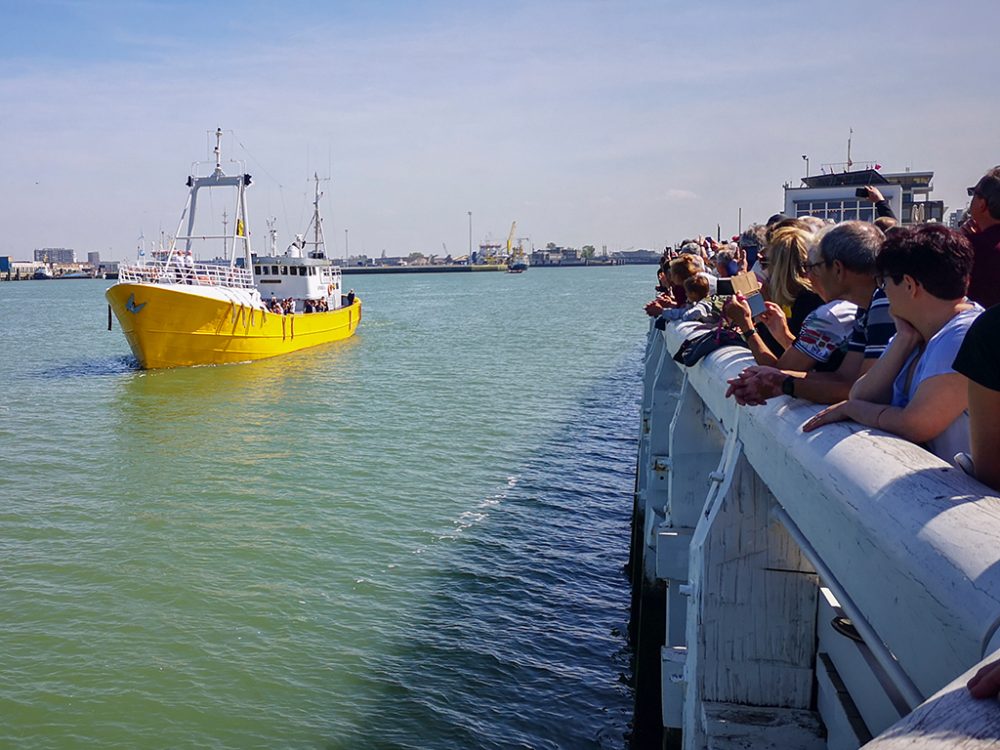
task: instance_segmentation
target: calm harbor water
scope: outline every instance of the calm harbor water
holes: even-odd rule
[[[352,340],[260,363],[147,372],[136,370],[120,330],[108,333],[102,281],[0,283],[0,618],[0,746],[42,748],[623,748],[631,712],[626,635],[629,595],[622,567],[627,560],[640,366],[646,326],[641,307],[655,285],[654,266],[531,271],[525,274],[344,277],[365,301],[365,322]]]

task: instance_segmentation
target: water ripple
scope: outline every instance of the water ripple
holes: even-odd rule
[[[103,284],[4,286],[11,337],[0,342],[0,380],[8,384],[0,425],[5,461],[0,528],[4,669],[0,676],[0,745],[58,748],[214,747],[389,748],[623,748],[630,715],[626,629],[629,593],[622,569],[627,557],[639,370],[645,323],[636,319],[649,268],[472,275],[431,279],[365,278],[366,323],[353,341],[248,365],[137,372],[119,332],[103,331]],[[576,300],[607,300],[599,315],[566,314]],[[12,343],[44,328],[52,336],[14,353]]]

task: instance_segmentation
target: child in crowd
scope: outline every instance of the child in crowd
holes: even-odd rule
[[[691,322],[695,321],[710,325],[716,325],[721,319],[721,311],[722,303],[721,299],[711,294],[711,285],[706,274],[698,273],[685,279],[683,283],[687,301],[685,305],[666,309],[658,316],[657,327],[665,327],[666,322],[671,321]]]

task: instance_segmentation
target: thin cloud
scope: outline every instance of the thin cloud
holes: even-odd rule
[[[738,219],[770,216],[782,203],[781,185],[802,175],[801,154],[810,154],[812,167],[841,160],[848,127],[855,129],[855,153],[876,158],[889,169],[935,169],[936,196],[948,200],[994,161],[976,145],[1000,112],[1000,103],[986,96],[990,20],[1000,21],[1000,5],[974,0],[951,21],[963,34],[940,39],[932,21],[913,17],[895,0],[873,8],[849,1],[801,19],[789,2],[676,4],[662,2],[461,4],[446,2],[317,6],[291,4],[295,12],[221,2],[199,8],[196,29],[169,16],[169,3],[91,2],[70,6],[87,27],[88,44],[49,53],[40,36],[61,21],[56,12],[47,24],[13,24],[2,33],[23,37],[16,49],[0,47],[0,121],[5,171],[0,197],[10,216],[0,252],[28,258],[33,247],[49,245],[130,255],[139,230],[173,229],[184,197],[183,181],[190,162],[206,156],[206,130],[232,129],[249,151],[230,145],[229,154],[252,162],[251,228],[262,238],[264,215],[278,216],[282,241],[302,229],[312,172],[328,175],[327,235],[335,238],[349,228],[352,251],[400,253],[468,245],[467,211],[474,212],[474,240],[505,235],[512,221],[537,244],[655,247],[722,222],[725,232],[735,231]],[[913,48],[921,48],[922,82],[920,96],[902,96],[911,73]],[[872,58],[857,51],[878,48],[878,86],[870,86]],[[850,21],[863,6],[867,25]]]
[[[667,202],[674,202],[696,200],[700,197],[696,193],[690,190],[674,188],[670,188],[663,195],[663,199]]]

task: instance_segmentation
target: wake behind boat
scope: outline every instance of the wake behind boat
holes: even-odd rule
[[[318,180],[313,219],[315,238],[313,244],[298,238],[284,255],[274,253],[273,232],[271,255],[254,258],[247,228],[246,189],[251,183],[250,174],[226,175],[221,166],[221,130],[216,130],[215,171],[207,177],[188,177],[189,196],[176,233],[168,248],[156,254],[153,259],[120,264],[118,282],[107,290],[106,297],[140,366],[149,369],[180,366],[234,363],[262,359],[352,337],[361,319],[361,301],[352,294],[342,295],[340,270],[326,257],[319,207]],[[194,236],[198,191],[204,188],[230,188],[236,195],[234,234]],[[227,263],[196,263],[191,252],[194,240],[231,241],[232,250]],[[291,312],[280,311],[279,298]],[[184,241],[184,250],[178,249],[178,241]]]

